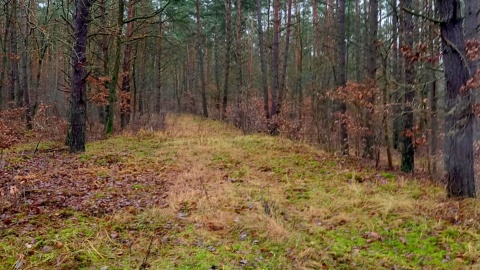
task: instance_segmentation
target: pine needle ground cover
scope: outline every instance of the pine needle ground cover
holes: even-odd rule
[[[88,144],[85,154],[72,155],[65,151],[60,143],[42,141],[36,154],[32,154],[37,144],[25,144],[3,153],[1,162],[0,233],[0,269],[384,269],[480,269],[480,208],[478,200],[447,200],[443,187],[424,180],[362,168],[354,161],[331,156],[309,146],[281,138],[262,135],[247,135],[218,122],[187,116],[171,116],[166,130],[161,132],[143,131],[133,134],[125,134]]]

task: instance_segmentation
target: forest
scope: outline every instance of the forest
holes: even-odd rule
[[[476,197],[480,168],[480,146],[477,133],[480,45],[480,13],[479,0],[42,0],[0,0],[0,269],[289,269],[461,269],[480,267],[480,207]]]

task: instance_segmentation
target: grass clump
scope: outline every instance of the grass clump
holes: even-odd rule
[[[171,116],[167,121],[167,128],[161,132],[148,131],[126,134],[88,144],[86,154],[75,156],[65,153],[56,156],[69,171],[47,171],[50,154],[39,153],[26,159],[11,151],[5,161],[15,163],[16,170],[26,170],[21,179],[29,184],[44,183],[57,178],[63,180],[54,183],[70,183],[68,189],[55,192],[41,188],[20,198],[24,206],[16,208],[20,212],[4,220],[0,234],[0,269],[10,269],[20,261],[30,269],[137,269],[143,264],[151,269],[417,269],[474,269],[480,267],[480,236],[478,222],[480,211],[477,200],[454,201],[446,199],[443,188],[418,179],[405,179],[392,173],[358,169],[353,162],[330,156],[309,146],[280,138],[261,135],[245,135],[229,126],[214,121],[188,116]],[[49,200],[33,203],[45,193]],[[42,160],[41,167],[32,166]]]

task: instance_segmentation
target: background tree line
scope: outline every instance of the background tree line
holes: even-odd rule
[[[259,132],[279,134],[318,145],[328,151],[370,159],[377,166],[396,167],[406,172],[421,170],[440,180],[445,171],[450,196],[475,196],[474,147],[475,90],[479,81],[476,66],[478,55],[478,1],[474,0],[231,0],[61,0],[2,0],[0,19],[0,88],[0,105],[3,121],[13,121],[12,114],[21,115],[25,130],[46,128],[41,119],[62,119],[68,134],[68,142],[73,152],[85,150],[86,134],[108,134],[130,127],[161,124],[167,111],[188,112],[231,122],[246,133]],[[11,125],[3,123],[0,128],[5,136],[13,134]]]

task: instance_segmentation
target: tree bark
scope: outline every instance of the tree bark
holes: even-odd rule
[[[72,73],[71,96],[71,106],[70,129],[68,141],[69,142],[70,152],[81,152],[85,151],[85,147],[86,137],[85,135],[86,125],[86,55],[88,24],[88,18],[91,4],[91,0],[75,0],[75,10],[74,32],[75,42],[72,57],[73,70]]]
[[[473,96],[470,90],[461,90],[469,78],[468,69],[468,64],[465,58],[465,44],[462,24],[461,5],[459,0],[437,0],[437,8],[441,21],[440,26],[442,42],[442,51],[444,64],[446,83],[446,100],[445,104],[446,108],[445,121],[445,166],[447,174],[447,193],[449,197],[475,197],[475,182],[473,164],[473,124],[474,116],[472,111],[473,101]]]
[[[345,0],[338,0],[337,18],[338,22],[338,63],[337,87],[345,87],[347,79],[346,71],[346,57],[347,59],[346,50],[345,9]],[[341,153],[345,156],[349,154],[348,133],[347,131],[346,114],[347,107],[345,101],[337,100],[337,109],[340,116],[340,133]]]
[[[199,60],[199,68],[201,84],[202,107],[203,116],[208,119],[208,113],[206,95],[206,83],[204,67],[203,40],[203,38],[201,28],[201,23],[200,4],[200,0],[196,0],[196,7],[197,29],[197,49]],[[224,99],[226,99],[226,92],[224,92]],[[226,101],[224,100],[225,104],[223,105],[226,106]],[[231,7],[231,3],[230,1],[230,5]],[[225,111],[225,106],[224,109]]]
[[[273,0],[273,38],[272,61],[272,79],[271,102],[271,112],[270,112],[273,122],[274,123],[270,123],[269,130],[269,134],[276,135],[278,132],[277,121],[274,117],[278,114],[278,102],[279,80],[279,46],[280,24],[280,18],[279,14],[280,4],[280,0]]]
[[[232,9],[232,0],[225,0],[226,15],[225,28],[225,40],[226,44],[225,59],[225,66],[224,83],[223,88],[222,111],[222,119],[226,119],[226,114],[228,98],[229,86],[230,67],[231,53],[231,25],[232,17],[231,13]]]
[[[115,40],[116,46],[114,67],[112,73],[111,80],[109,84],[109,99],[108,112],[106,126],[106,134],[108,135],[113,132],[114,120],[115,111],[116,93],[118,81],[118,74],[120,69],[121,47],[121,41],[123,22],[124,0],[120,0],[118,3],[117,23],[116,27]]]
[[[369,36],[370,42],[368,50],[368,56],[367,69],[369,78],[372,82],[376,80],[377,61],[377,43],[378,21],[378,0],[369,0],[370,15],[369,18]],[[373,118],[375,97],[372,94],[368,101],[373,106],[367,109],[366,123],[367,133],[365,137],[364,153],[364,157],[370,158],[374,158],[375,136],[373,128]]]
[[[285,41],[284,54],[282,69],[282,71],[279,84],[278,105],[278,110],[276,111],[280,112],[283,105],[284,96],[286,91],[286,80],[288,63],[289,49],[290,45],[291,25],[292,2],[292,0],[288,0],[287,9],[287,21]]]
[[[259,45],[260,58],[261,70],[261,80],[263,92],[264,106],[265,115],[267,122],[267,127],[269,124],[270,117],[269,104],[268,86],[267,77],[267,69],[265,57],[264,43],[263,36],[262,15],[261,8],[262,10],[261,4],[261,0],[256,0],[257,14],[258,39]]]
[[[403,146],[402,149],[402,153],[401,170],[404,172],[414,172],[414,160],[415,150],[413,129],[414,125],[413,104],[415,96],[414,88],[415,78],[415,66],[413,60],[404,55],[405,79],[404,110],[403,108],[403,124],[404,122],[402,141]],[[403,31],[405,45],[409,50],[413,50],[413,35],[414,27],[412,14],[408,12],[404,12],[404,33]],[[404,0],[403,7],[409,10],[412,10],[412,0]]]
[[[124,51],[124,56],[122,68],[122,93],[121,122],[121,129],[125,128],[130,122],[131,89],[130,81],[131,77],[131,64],[132,44],[133,43],[129,42],[133,35],[134,27],[134,22],[127,23],[126,36],[126,40],[127,40]],[[135,3],[133,0],[129,0],[128,4],[128,8],[127,15],[129,20],[135,16]],[[160,44],[157,46],[161,46]],[[160,80],[160,78],[157,79]]]

